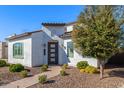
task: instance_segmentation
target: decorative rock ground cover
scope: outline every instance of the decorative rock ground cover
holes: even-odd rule
[[[9,83],[23,78],[23,76],[22,78],[19,72],[15,72],[13,73],[9,71],[9,67],[0,67],[0,86],[3,85],[4,85]],[[27,67],[24,68],[28,71],[29,76],[32,76],[40,73],[40,67],[31,68]]]
[[[38,83],[32,86],[29,87],[32,88],[106,88],[121,87],[124,83],[124,68],[118,68],[106,69],[105,72],[105,78],[102,80],[99,79],[99,74],[95,74],[81,73],[80,72],[77,68],[71,67],[65,71],[69,74],[66,76],[61,76],[59,75],[49,79],[48,82],[47,82],[44,84]]]

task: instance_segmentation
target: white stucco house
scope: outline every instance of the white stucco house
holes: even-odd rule
[[[89,64],[94,66],[96,67],[98,66],[97,61],[96,59],[82,56],[75,51],[71,37],[71,31],[73,30],[73,26],[74,26],[76,22],[71,22],[73,23],[66,23],[68,24],[62,23],[42,23],[42,29],[37,31],[31,32],[27,32],[19,35],[15,35],[8,38],[7,37],[8,43],[8,62],[13,64],[18,63],[20,63],[26,66],[32,67],[37,66],[44,64],[62,64],[67,63],[71,66],[75,66],[77,63],[78,62],[84,60],[84,61],[88,61]]]

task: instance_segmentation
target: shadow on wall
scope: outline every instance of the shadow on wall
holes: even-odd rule
[[[108,61],[106,65],[113,65],[120,66],[124,66],[124,52],[122,53],[118,53],[111,57]]]
[[[66,53],[64,49],[65,48],[62,48],[59,44],[60,50],[62,54],[58,54],[63,56],[61,57],[62,59],[63,64],[68,64],[70,62],[69,58],[68,58]]]

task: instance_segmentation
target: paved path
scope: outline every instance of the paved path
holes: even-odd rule
[[[61,66],[51,66],[51,68],[50,66],[48,70],[51,70],[40,74],[38,74],[34,76],[26,78],[12,82],[6,85],[2,86],[0,86],[0,88],[17,88],[17,87],[21,88],[25,88],[35,84],[38,83],[38,76],[43,75],[43,74],[47,75],[47,78],[50,78],[55,76],[59,74],[61,68],[59,67]]]
[[[121,87],[119,86],[118,88],[124,88],[124,84],[123,83]]]

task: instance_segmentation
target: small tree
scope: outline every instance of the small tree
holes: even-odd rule
[[[100,65],[100,78],[103,78],[103,73],[105,61],[113,55],[118,52],[118,48],[119,44],[118,40],[120,39],[121,33],[121,27],[124,21],[119,19],[123,17],[118,17],[117,14],[118,13],[120,12],[121,13],[120,11],[118,12],[120,6],[86,6],[85,10],[82,12],[81,12],[76,25],[74,28],[74,30],[72,33],[72,38],[75,44],[76,49],[79,51],[81,51],[81,54],[85,56],[89,56],[97,59]]]

